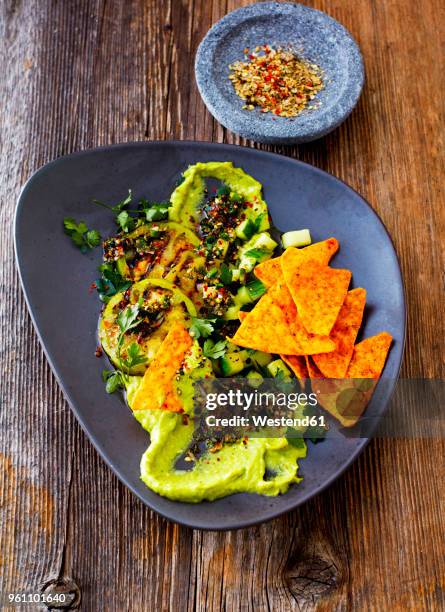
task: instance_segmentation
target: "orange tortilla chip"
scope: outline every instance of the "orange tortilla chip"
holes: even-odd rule
[[[355,345],[353,355],[346,374],[346,378],[352,378],[356,379],[365,378],[369,378],[378,379],[382,373],[386,360],[387,355],[392,341],[392,336],[386,332],[382,332],[374,336],[366,339]]]
[[[280,264],[281,257],[277,257],[265,261],[259,264],[255,267],[254,272],[255,276],[260,280],[261,280],[266,287],[270,287],[280,280],[282,274],[281,269],[281,262]]]
[[[330,378],[324,379],[323,375],[317,367],[309,355],[306,360],[309,375],[312,381],[312,390],[316,392],[319,405],[327,411],[345,427],[350,427],[355,425],[368,404],[374,388],[374,383],[369,387],[364,390],[360,388],[356,381],[344,379],[339,380]]]
[[[312,244],[304,248],[300,248],[290,247],[286,249],[280,258],[281,267],[283,272],[287,269],[291,275],[295,273],[297,268],[304,263],[310,261],[314,261],[327,266],[334,254],[338,251],[339,245],[338,241],[333,237],[324,241]]]
[[[282,265],[288,265],[287,258],[291,259],[295,262],[298,257],[299,265],[305,261],[312,259],[318,261],[327,265],[332,257],[337,251],[339,247],[339,242],[332,237],[324,241],[312,244],[303,248],[298,248],[290,247],[284,252],[282,256],[267,260],[257,265],[254,270],[255,276],[263,282],[268,287],[280,281],[282,274]]]
[[[331,331],[330,338],[335,341],[336,347],[335,351],[328,353],[314,355],[313,359],[317,367],[325,377],[341,379],[345,377],[350,362],[354,351],[354,344],[357,334],[362,322],[364,309],[366,300],[366,289],[358,288],[348,292],[341,308],[337,319]]]
[[[319,378],[323,378],[323,375],[315,364],[310,356],[305,356],[306,367],[308,372],[309,378],[312,379]]]
[[[298,317],[297,310],[290,294],[285,284],[278,283],[269,289],[265,295],[259,300],[253,309],[242,317],[242,322],[231,341],[235,344],[245,347],[272,353],[290,355],[301,355],[328,352],[335,349],[335,344],[330,338],[308,334]]]
[[[132,403],[132,410],[162,409],[174,412],[179,412],[183,410],[181,401],[176,393],[173,383],[176,373],[182,365],[185,355],[192,345],[193,341],[185,327],[180,322],[176,322],[172,326],[146,371]]]
[[[284,277],[293,299],[297,307],[300,318],[307,331],[311,333],[326,336],[330,334],[346,296],[352,273],[348,270],[331,268],[318,262],[310,260],[296,266],[286,266],[283,260],[282,265]]]
[[[306,365],[305,359],[303,356],[293,355],[286,355],[280,354],[280,358],[291,368],[295,375],[300,381],[309,378],[308,371]]]
[[[291,322],[291,330],[298,345],[299,349],[296,355],[311,355],[330,352],[335,350],[335,342],[327,336],[308,333],[303,325],[296,309],[295,310],[295,314]],[[291,302],[293,303],[289,292],[287,290]]]
[[[329,337],[311,334],[307,333],[298,315],[298,311],[287,287],[284,282],[276,285],[268,290],[273,293],[275,298],[281,305],[283,310],[286,314],[291,333],[296,344],[296,352],[288,353],[294,355],[304,355],[322,353],[335,350],[335,344]],[[283,348],[278,354],[288,354]]]
[[[354,384],[356,381],[348,380],[329,380],[319,382],[318,403],[345,427],[350,427],[356,424],[366,408],[372,395],[375,383],[367,390],[362,390]]]
[[[237,345],[270,353],[277,353],[296,354],[298,348],[290,329],[287,308],[289,300],[286,299],[287,288],[283,285],[275,285],[262,296],[251,311],[246,314],[231,341]]]

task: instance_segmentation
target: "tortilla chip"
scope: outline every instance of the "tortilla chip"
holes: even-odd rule
[[[297,311],[295,311],[295,315],[290,324],[292,332],[299,348],[296,355],[311,355],[330,352],[335,350],[335,342],[327,336],[308,333],[302,323]]]
[[[315,364],[310,356],[305,356],[306,367],[308,372],[309,378],[312,379],[319,378],[323,378],[323,375]]]
[[[375,383],[372,383],[372,387],[364,391],[357,387],[352,380],[330,380],[319,382],[318,398],[319,404],[335,418],[345,427],[351,427],[355,425],[366,408],[372,395]]]
[[[300,249],[292,247],[289,248],[279,257],[267,260],[257,265],[254,270],[255,276],[263,282],[267,288],[280,281],[282,274],[282,258],[285,253],[291,252],[293,254],[289,257],[295,258],[298,257],[300,263],[309,259],[313,259],[327,265],[332,257],[337,251],[339,247],[338,241],[333,237],[321,242],[312,244],[306,247]]]
[[[335,349],[335,344],[330,338],[308,334],[298,317],[297,310],[288,289],[284,283],[277,283],[258,301],[254,308],[243,317],[241,324],[231,341],[237,345],[270,353],[290,355],[301,355],[328,352]]]
[[[331,331],[330,338],[335,341],[336,347],[335,351],[323,354],[314,355],[313,360],[320,371],[325,377],[341,379],[345,377],[350,362],[354,351],[354,343],[362,321],[366,298],[366,289],[358,288],[348,292],[341,308],[337,319]]]
[[[392,336],[386,332],[382,332],[374,336],[366,339],[355,345],[353,355],[345,377],[352,379],[369,378],[378,379],[382,373],[386,360],[387,355],[392,341]]]
[[[275,285],[262,296],[251,311],[246,314],[231,341],[237,345],[270,353],[297,354],[298,347],[291,333],[287,309],[289,301],[286,297],[287,289],[284,285]],[[292,302],[294,312],[295,308]],[[290,302],[292,301],[289,294]]]
[[[351,271],[342,269],[335,269],[311,260],[296,266],[285,266],[286,260],[282,260],[282,267],[285,280],[297,308],[301,321],[308,332],[328,337],[334,325],[346,296],[351,278]]]
[[[339,245],[338,241],[333,237],[321,242],[315,243],[303,248],[290,247],[286,249],[280,258],[280,262],[282,270],[288,269],[290,274],[294,274],[299,266],[308,261],[316,261],[321,264],[328,265],[333,255],[338,251]]]
[[[271,287],[280,280],[281,276],[281,257],[275,257],[272,259],[268,259],[257,265],[253,271],[256,277],[267,287]]]
[[[283,309],[286,314],[291,333],[296,344],[296,352],[288,353],[294,355],[307,355],[327,352],[335,350],[335,344],[329,337],[311,334],[306,331],[298,315],[298,311],[287,287],[283,281],[268,290],[274,294],[276,300],[280,303]],[[288,354],[286,350],[280,349],[282,354]]]
[[[286,355],[280,354],[280,358],[291,368],[297,378],[301,381],[309,378],[308,372],[304,356],[290,355]]]
[[[185,327],[179,322],[175,322],[160,347],[145,373],[141,383],[134,397],[132,405],[132,410],[161,409],[179,413],[183,410],[182,403],[176,393],[173,383],[175,377],[184,360],[185,355],[192,345],[193,341]]]
[[[365,390],[354,380],[325,378],[315,364],[311,357],[306,357],[306,361],[308,369],[309,375],[312,381],[312,391],[316,392],[319,405],[329,413],[345,427],[350,427],[355,425],[367,406],[372,395],[374,386],[369,387]]]

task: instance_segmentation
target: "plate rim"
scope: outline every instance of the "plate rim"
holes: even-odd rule
[[[407,315],[406,292],[399,257],[392,238],[381,218],[368,201],[344,181],[330,173],[306,162],[276,153],[239,145],[191,140],[147,140],[124,142],[79,150],[66,155],[61,155],[39,167],[26,181],[20,191],[14,213],[13,228],[13,236],[15,263],[26,304],[35,332],[51,370],[70,408],[89,441],[112,472],[144,505],[167,520],[190,528],[205,531],[225,531],[242,529],[265,523],[296,509],[324,491],[346,472],[370,442],[371,437],[361,439],[343,466],[322,483],[315,492],[309,492],[289,507],[266,512],[263,518],[239,521],[235,519],[231,525],[221,527],[207,526],[186,520],[178,520],[175,516],[152,506],[133,486],[106,456],[96,436],[90,434],[69,393],[57,370],[52,358],[40,333],[26,283],[23,279],[20,262],[21,248],[17,234],[18,218],[24,206],[24,197],[37,177],[68,159],[87,156],[92,153],[98,153],[112,149],[138,148],[162,146],[173,147],[188,145],[193,149],[198,149],[202,146],[229,151],[243,150],[262,157],[278,160],[283,158],[292,163],[307,167],[319,175],[327,175],[345,187],[361,199],[384,230],[394,253],[400,282],[402,305],[401,322],[403,326],[403,333],[400,341],[401,345],[400,358],[394,376],[394,383],[388,397],[384,411],[377,421],[375,428],[388,407],[395,389],[395,384],[399,377],[404,357],[407,329]],[[177,504],[185,504],[188,502],[173,502]]]

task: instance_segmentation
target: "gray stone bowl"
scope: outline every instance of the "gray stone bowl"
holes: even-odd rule
[[[290,144],[306,142],[320,138],[338,127],[349,115],[358,101],[364,82],[364,70],[362,57],[357,44],[347,30],[339,23],[324,13],[300,4],[271,2],[261,2],[231,12],[213,26],[202,41],[197,52],[195,64],[196,81],[201,95],[209,111],[226,128],[248,139],[270,144]],[[229,79],[229,64],[244,58],[243,50],[264,44],[301,49],[300,56],[319,65],[324,73],[325,86],[314,99],[320,106],[315,109],[306,109],[294,118],[279,117],[268,113],[261,113],[259,109],[247,110],[242,109],[244,102],[237,96]]]

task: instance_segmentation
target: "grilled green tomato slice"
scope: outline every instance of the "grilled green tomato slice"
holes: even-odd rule
[[[168,221],[141,225],[132,232],[125,234],[121,234],[106,241],[104,248],[104,255],[105,261],[116,261],[118,271],[125,279],[137,282],[148,276],[155,278],[164,278],[168,280],[174,280],[180,272],[193,258],[194,249],[199,243],[198,237],[189,229],[184,227],[179,223]]]
[[[110,299],[102,314],[99,325],[99,338],[103,348],[114,365],[119,368],[119,358],[126,359],[128,348],[133,342],[137,342],[141,353],[147,358],[147,363],[139,364],[129,370],[129,374],[139,375],[143,374],[149,363],[156,353],[174,321],[181,321],[187,328],[190,324],[190,316],[196,316],[196,310],[191,300],[170,282],[163,279],[153,279],[149,278],[138,282],[125,292],[118,293]],[[137,303],[140,307],[136,326],[124,334],[123,339],[119,347],[120,328],[118,322],[119,313]]]

